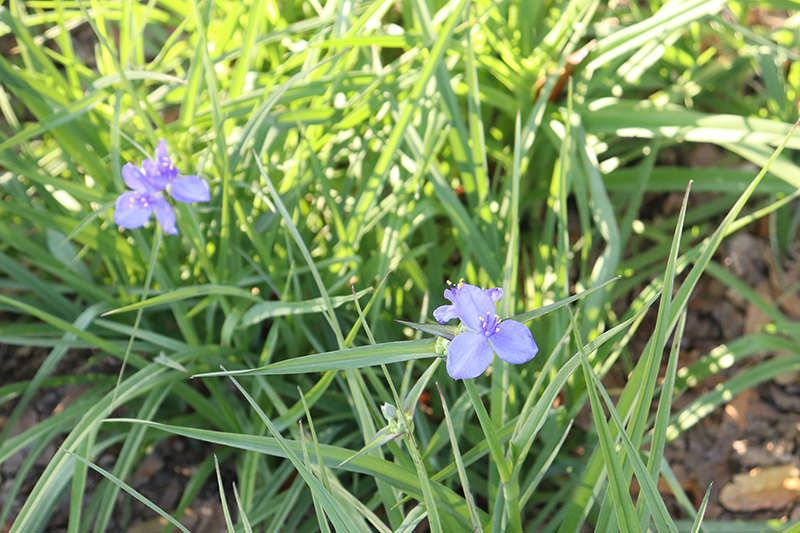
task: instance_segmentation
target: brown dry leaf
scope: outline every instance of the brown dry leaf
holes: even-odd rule
[[[186,528],[195,533],[216,533],[225,531],[224,515],[220,503],[215,501],[204,501],[195,509],[187,509],[183,517],[180,521]],[[136,524],[128,529],[126,533],[160,533],[168,523],[164,518],[157,517]]]
[[[724,408],[725,415],[736,424],[740,432],[746,429],[747,416],[751,403],[758,398],[758,394],[752,389],[746,389],[734,397]]]
[[[772,379],[780,385],[785,386],[792,384],[800,380],[800,371],[796,371],[777,375]],[[785,351],[775,353],[777,357],[788,357],[794,355],[794,353]]]
[[[800,259],[790,262],[784,274],[784,287],[777,287],[778,299],[781,308],[791,317],[795,319],[800,319],[800,291],[796,290],[797,282],[800,281]],[[785,287],[795,287],[795,290],[786,291]]]
[[[763,468],[755,468],[748,473],[735,475],[732,482],[724,486],[720,494],[720,503],[729,510],[734,511],[778,510],[787,507],[800,497],[800,469],[792,465],[786,465],[777,467]]]
[[[706,167],[713,166],[725,157],[725,152],[715,145],[707,143],[701,143],[696,145],[694,149],[689,154],[689,165],[693,167]]]
[[[157,518],[153,518],[136,524],[128,529],[126,533],[160,533],[168,523],[165,519],[159,517]]]
[[[553,88],[548,98],[549,101],[555,101],[566,85],[570,77],[576,68],[585,60],[588,55],[596,46],[596,41],[592,40],[579,49],[570,54],[567,58],[566,63],[559,71],[559,78]],[[541,76],[535,84],[535,91],[537,96],[547,80],[547,76]],[[553,68],[547,73],[552,75]]]
[[[134,482],[141,482],[146,480],[160,471],[164,466],[164,462],[161,458],[154,454],[151,454],[143,459],[140,463],[134,475]]]
[[[760,309],[751,303],[747,309],[745,320],[745,333],[750,334],[759,332],[763,326],[770,323],[771,319]],[[765,280],[759,283],[755,288],[755,292],[767,302],[773,302],[774,300],[770,288],[769,282]]]

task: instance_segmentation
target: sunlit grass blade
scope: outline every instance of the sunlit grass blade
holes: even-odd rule
[[[415,113],[419,108],[420,100],[430,80],[440,65],[456,25],[460,21],[467,1],[463,0],[458,0],[457,4],[452,2],[453,6],[450,12],[450,17],[438,32],[437,37],[412,89],[393,126],[389,137],[382,149],[380,156],[375,165],[374,172],[375,177],[371,182],[370,190],[360,196],[355,212],[359,215],[353,218],[351,225],[361,223],[364,215],[374,203],[375,193],[383,183],[387,176],[392,162],[396,157],[399,145]]]
[[[646,137],[645,138],[681,136],[683,140],[721,144],[732,143],[751,143],[757,146],[763,144],[779,146],[784,139],[789,148],[800,148],[800,137],[793,136],[792,125],[770,120],[722,114],[711,115],[672,105],[658,106],[648,101],[632,101],[609,98],[593,102],[584,118],[588,131],[594,133],[608,132],[613,131],[622,136]],[[622,131],[618,130],[624,124]]]

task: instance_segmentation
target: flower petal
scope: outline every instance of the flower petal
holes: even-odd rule
[[[119,196],[116,202],[114,214],[114,221],[121,227],[128,229],[134,229],[142,226],[149,220],[153,210],[153,206],[150,196],[139,191],[127,191]]]
[[[494,316],[496,312],[496,308],[494,303],[485,290],[473,285],[464,284],[458,286],[456,290],[451,291],[454,295],[453,302],[457,315],[467,327],[475,331],[482,331],[483,325],[480,318],[486,319],[489,316]]]
[[[445,289],[443,294],[445,298],[451,302],[453,302],[455,298],[455,288],[449,288]]]
[[[174,199],[184,203],[205,202],[210,201],[210,193],[208,183],[203,179],[196,176],[187,176],[176,179],[172,183],[170,189],[170,194]]]
[[[163,172],[158,163],[149,159],[147,159],[142,162],[142,167],[147,181],[151,184],[155,191],[159,191],[164,190],[171,180],[173,178],[178,175],[176,171],[172,177],[167,173]]]
[[[178,234],[178,231],[176,227],[176,216],[173,209],[165,199],[159,196],[154,199],[155,214],[165,233],[172,235]]]
[[[175,179],[178,175],[178,171],[167,151],[166,142],[163,138],[159,142],[155,151],[155,158],[154,162],[156,171],[165,179],[169,181]]]
[[[517,364],[525,363],[534,357],[538,351],[538,347],[535,342],[529,328],[522,323],[509,319],[501,322],[497,328],[497,332],[488,337],[491,346],[500,358],[505,361],[510,363]]]
[[[455,310],[455,306],[451,305],[443,305],[436,308],[433,312],[433,316],[439,323],[443,324],[455,318],[458,316]]]
[[[160,139],[157,145],[155,152],[155,163],[162,164],[171,165],[171,159],[167,151],[166,143],[165,139]]]
[[[485,336],[471,332],[465,331],[456,336],[449,345],[446,365],[448,373],[453,379],[471,379],[479,376],[487,369],[492,360],[492,352]]]
[[[143,192],[147,190],[149,185],[146,180],[145,176],[141,169],[132,163],[127,163],[122,168],[122,176],[126,185],[131,189],[141,191]]]
[[[503,294],[503,289],[501,288],[492,288],[485,291],[489,296],[492,301],[495,302],[499,301],[502,298]]]

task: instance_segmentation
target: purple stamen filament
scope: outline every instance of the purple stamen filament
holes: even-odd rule
[[[499,326],[501,321],[499,315],[495,314],[493,316],[491,312],[487,311],[486,313],[486,317],[480,316],[478,318],[481,324],[481,332],[484,336],[488,337],[500,331]]]

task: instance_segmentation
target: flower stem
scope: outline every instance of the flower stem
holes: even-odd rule
[[[498,438],[496,428],[492,422],[482,402],[478,392],[472,380],[464,380],[465,387],[478,418],[482,429],[486,438],[491,458],[495,465],[500,476],[501,481],[504,485],[511,475],[511,470],[510,465],[504,454]]]
[[[442,533],[442,529],[438,512],[432,491],[429,478],[415,440],[411,432],[406,432],[406,437],[405,439],[406,447],[415,465],[420,483],[424,501],[428,516],[428,520],[431,533]]]
[[[503,485],[503,489],[506,505],[506,510],[508,514],[508,531],[511,533],[522,533],[521,510],[519,504],[519,490],[518,475],[514,474]]]

